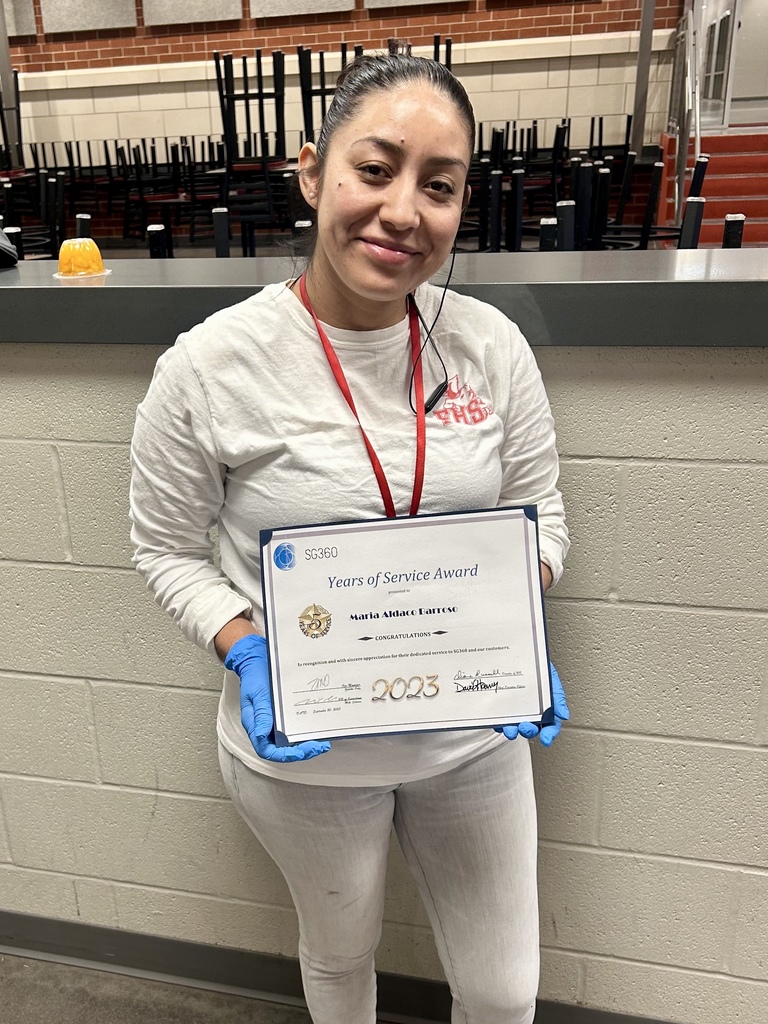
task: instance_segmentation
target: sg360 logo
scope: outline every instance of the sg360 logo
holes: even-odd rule
[[[372,687],[374,695],[370,700],[375,701],[382,701],[388,698],[395,700],[410,699],[424,697],[429,699],[435,697],[439,693],[438,674],[424,676],[413,676],[407,679],[403,677],[397,677],[392,680],[381,678],[374,681]]]

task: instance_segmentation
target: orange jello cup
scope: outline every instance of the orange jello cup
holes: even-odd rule
[[[92,238],[78,238],[66,239],[61,245],[58,264],[58,274],[63,277],[86,276],[105,273],[105,267],[98,246]]]

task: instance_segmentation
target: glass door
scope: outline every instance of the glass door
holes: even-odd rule
[[[732,86],[730,93],[730,109],[729,124],[734,125],[768,125],[768,0],[739,0],[736,15],[734,36]]]
[[[700,38],[704,42],[700,51],[701,123],[704,128],[723,126],[728,123],[733,45],[733,29],[736,0],[712,0],[700,6]]]

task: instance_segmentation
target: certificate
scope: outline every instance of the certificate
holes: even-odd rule
[[[477,728],[528,721],[545,724],[554,720],[539,560],[536,506],[276,529],[261,532],[262,583],[277,743],[419,731]]]

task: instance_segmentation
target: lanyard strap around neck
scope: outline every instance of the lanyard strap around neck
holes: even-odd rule
[[[299,281],[301,300],[313,319],[328,362],[338,386],[357,422],[379,487],[387,517],[394,519],[397,515],[387,479],[378,457],[361,423],[346,377],[328,336],[314,312],[307,293],[304,274]],[[413,488],[409,515],[416,515],[420,504],[424,478],[426,439],[426,421],[422,362],[420,356],[421,343],[418,316],[415,305],[409,295],[408,305],[412,363],[413,367],[416,411],[416,455]]]

